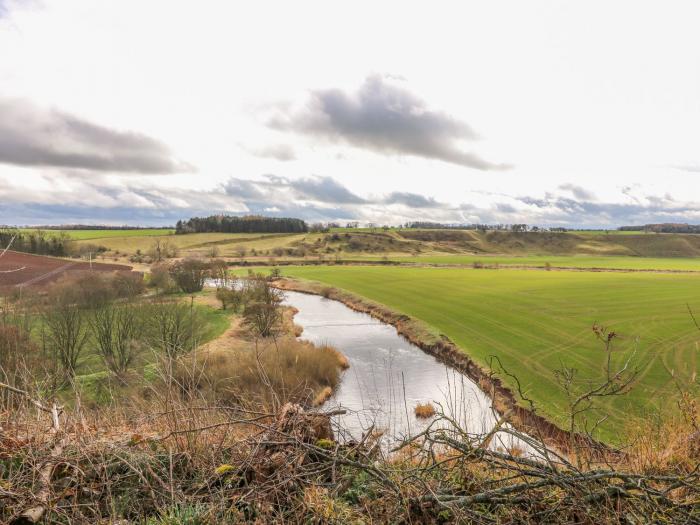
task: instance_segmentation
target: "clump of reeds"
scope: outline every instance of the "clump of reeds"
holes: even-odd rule
[[[435,409],[432,403],[421,403],[416,405],[414,409],[415,416],[418,418],[425,419],[433,417],[436,413]]]
[[[327,399],[340,382],[342,370],[349,366],[347,358],[336,349],[328,345],[316,346],[309,342],[289,337],[278,340],[264,340],[257,343],[252,342],[230,349],[221,349],[201,353],[193,363],[191,358],[181,363],[178,374],[182,376],[197,376],[196,384],[192,386],[201,392],[212,394],[219,402],[230,403],[251,400],[268,405],[290,402],[317,406]],[[198,370],[193,374],[189,371],[193,368]],[[181,384],[189,384],[183,379]]]

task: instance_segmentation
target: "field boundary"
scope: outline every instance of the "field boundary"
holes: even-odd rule
[[[289,259],[287,260],[275,260],[274,264],[266,260],[255,261],[251,260],[227,260],[230,267],[314,266],[394,266],[424,268],[435,268],[481,270],[521,270],[544,271],[566,271],[600,273],[646,273],[669,274],[700,274],[700,270],[637,268],[591,267],[559,266],[553,265],[549,267],[533,265],[485,264],[475,268],[473,263],[444,263],[392,260],[356,260],[352,259],[322,260]]]
[[[514,392],[503,383],[500,378],[496,377],[470,358],[466,351],[460,348],[444,334],[435,335],[430,333],[424,322],[407,315],[398,313],[385,306],[366,299],[348,291],[324,285],[316,282],[285,277],[273,281],[273,285],[280,289],[322,296],[342,303],[353,310],[367,314],[385,323],[392,325],[402,337],[447,365],[463,373],[475,382],[484,393],[492,399],[495,409],[502,414],[511,413],[509,423],[519,430],[533,436],[538,436],[549,445],[566,452],[571,448],[572,438],[571,434],[534,410],[520,404]],[[572,439],[580,445],[584,445],[603,454],[617,451],[604,443],[577,433]]]

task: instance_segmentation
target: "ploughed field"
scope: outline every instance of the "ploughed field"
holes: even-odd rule
[[[687,389],[695,396],[699,395],[698,376],[700,334],[689,313],[688,306],[700,317],[700,275],[683,274],[552,271],[350,266],[281,267],[283,275],[317,281],[355,293],[423,321],[437,332],[446,335],[482,366],[488,366],[490,356],[498,356],[505,367],[519,378],[524,390],[549,417],[562,425],[567,408],[566,394],[556,381],[555,371],[563,366],[576,368],[579,392],[589,380],[597,381],[603,378],[606,356],[601,342],[595,338],[591,328],[594,323],[603,324],[620,335],[614,342],[613,363],[620,364],[630,356],[640,373],[629,395],[605,399],[595,404],[601,411],[590,415],[591,424],[607,413],[608,418],[602,425],[599,437],[611,441],[631,431],[631,427],[655,411],[667,412],[675,410],[679,389]]]
[[[56,280],[67,272],[90,270],[91,266],[89,262],[57,258],[10,251],[7,251],[0,259],[0,290],[6,290],[15,286],[44,285]],[[131,270],[131,267],[125,265],[97,263],[92,262],[92,271],[104,271]]]

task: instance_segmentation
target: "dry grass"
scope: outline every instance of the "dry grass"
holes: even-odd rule
[[[277,406],[290,401],[308,406],[318,405],[320,399],[326,400],[339,383],[342,369],[347,366],[347,360],[334,348],[327,346],[317,347],[307,341],[299,341],[292,337],[284,337],[276,340],[244,341],[231,336],[228,348],[225,343],[213,346],[181,362],[176,373],[180,384],[194,386],[201,394],[212,396],[220,403],[232,404],[251,401],[270,407]]]
[[[433,417],[436,413],[434,406],[430,403],[422,403],[415,406],[414,411],[416,417],[418,418],[425,419]]]

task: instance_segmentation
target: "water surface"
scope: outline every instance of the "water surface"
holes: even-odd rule
[[[492,428],[496,420],[490,400],[471,379],[449,367],[400,336],[394,327],[373,318],[367,314],[356,312],[339,302],[314,295],[285,291],[285,303],[296,308],[295,323],[303,327],[302,338],[317,344],[329,344],[337,348],[348,358],[350,365],[332,399],[325,405],[323,409],[344,408],[349,412],[341,418],[341,426],[347,429],[353,438],[359,439],[370,426],[385,431],[388,440],[395,441],[421,431],[429,422],[415,417],[414,408],[419,403],[439,403],[471,433],[486,433]]]

